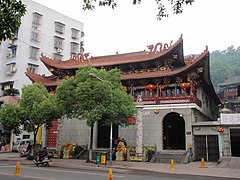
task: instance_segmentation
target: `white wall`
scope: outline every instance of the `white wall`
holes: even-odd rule
[[[30,46],[32,46],[40,48],[40,53],[43,53],[49,57],[53,57],[53,53],[57,53],[54,47],[54,36],[56,35],[64,38],[64,48],[62,54],[64,60],[69,59],[71,47],[70,42],[76,42],[80,44],[80,38],[77,40],[72,39],[72,35],[71,28],[78,29],[80,32],[83,31],[83,23],[80,22],[48,8],[37,3],[31,0],[23,0],[23,2],[27,8],[27,13],[22,19],[22,23],[19,29],[18,35],[18,39],[13,43],[17,45],[17,54],[15,58],[6,58],[6,52],[8,48],[9,41],[2,42],[0,46],[0,56],[2,60],[0,62],[0,84],[10,81],[14,81],[14,88],[18,89],[21,93],[21,89],[24,85],[32,83],[25,74],[28,63],[31,63],[39,65],[38,69],[38,73],[41,74],[50,75],[50,73],[40,60],[33,60],[29,58],[30,54]],[[31,36],[33,15],[34,11],[42,15],[41,25],[37,28],[40,32],[40,43],[37,44],[31,41]],[[7,76],[5,70],[6,64],[13,61],[17,61],[16,62],[17,71],[11,76]],[[60,35],[55,32],[55,21],[65,24],[65,34]]]

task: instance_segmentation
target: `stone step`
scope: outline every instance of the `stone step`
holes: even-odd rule
[[[189,154],[185,151],[158,151],[160,152],[156,152],[154,156],[151,160],[150,162],[159,163],[171,163],[172,158],[175,161],[173,162],[179,164],[183,163],[187,163],[188,155]]]

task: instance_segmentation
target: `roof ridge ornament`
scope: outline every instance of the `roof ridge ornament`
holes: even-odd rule
[[[171,40],[171,43],[170,41],[169,46],[167,43],[163,44],[161,42],[154,44],[156,45],[151,44],[153,45],[149,45],[146,47],[150,50],[146,52],[149,53],[159,53],[170,48],[171,47],[172,47],[173,40]]]
[[[71,53],[70,55],[70,59],[73,60],[79,60],[80,61],[81,60],[83,62],[86,60],[90,61],[89,56],[90,53],[78,52],[80,53]]]

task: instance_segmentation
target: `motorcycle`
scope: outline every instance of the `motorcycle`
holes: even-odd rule
[[[24,149],[23,149],[20,154],[20,157],[26,157],[30,154],[30,150]]]
[[[47,154],[49,155],[45,156],[40,159],[39,156],[39,155],[35,157],[34,162],[35,165],[37,166],[41,165],[42,166],[48,167],[52,165],[52,160],[50,159],[54,156],[51,154]]]

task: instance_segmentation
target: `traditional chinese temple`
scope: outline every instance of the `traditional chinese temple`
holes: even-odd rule
[[[118,54],[94,57],[89,56],[89,54],[81,52],[77,54],[71,54],[69,60],[59,60],[53,59],[42,54],[40,59],[53,75],[49,76],[37,74],[27,71],[26,74],[33,82],[40,82],[47,88],[49,92],[53,93],[59,83],[70,76],[75,76],[75,72],[80,66],[84,67],[90,64],[96,68],[106,68],[104,69],[119,68],[122,72],[121,81],[124,89],[137,100],[137,95],[141,95],[143,106],[143,146],[155,146],[157,151],[153,161],[158,162],[164,161],[164,154],[170,154],[179,155],[179,162],[185,162],[191,160],[199,160],[203,157],[209,161],[216,161],[219,159],[218,132],[217,130],[219,125],[217,121],[219,100],[215,92],[210,79],[209,60],[209,52],[207,47],[203,52],[198,55],[194,55],[184,56],[182,35],[177,41],[171,41],[168,43],[159,43],[147,46],[147,50],[122,54]],[[54,146],[69,141],[80,144],[89,144],[89,137],[90,129],[84,121],[75,120],[61,119],[55,126],[57,134],[53,137],[49,134],[47,145],[50,146],[51,142]],[[113,132],[114,138],[122,137],[126,140],[128,145],[135,145],[136,136],[135,131],[134,119],[129,119],[129,126],[123,127],[114,127]],[[96,125],[94,131],[94,137],[93,148],[109,148],[109,127]]]

